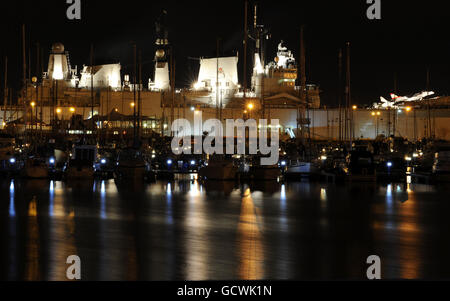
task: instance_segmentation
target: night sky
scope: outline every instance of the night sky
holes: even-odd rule
[[[450,13],[446,8],[445,1],[404,1],[382,0],[382,21],[371,21],[366,18],[367,0],[343,1],[259,1],[259,23],[265,24],[271,31],[272,35],[267,51],[267,57],[273,59],[280,39],[298,57],[299,49],[299,27],[305,25],[308,82],[321,85],[323,104],[336,105],[337,77],[337,51],[349,40],[352,44],[352,87],[354,100],[361,104],[369,104],[392,92],[394,83],[394,73],[397,73],[399,94],[406,95],[421,91],[426,87],[426,67],[431,69],[431,89],[442,95],[450,95],[450,39],[448,34]],[[21,23],[27,24],[27,40],[31,44],[32,74],[35,75],[34,61],[36,56],[35,43],[39,41],[45,52],[44,63],[47,67],[48,53],[53,42],[62,42],[70,53],[71,65],[89,64],[90,43],[94,43],[96,63],[122,62],[123,73],[130,73],[132,68],[132,40],[142,49],[144,82],[152,75],[155,46],[155,20],[163,8],[168,11],[169,38],[175,49],[177,72],[177,87],[187,86],[195,80],[199,64],[194,58],[214,56],[216,52],[216,38],[221,37],[221,54],[230,54],[239,50],[240,58],[239,70],[242,74],[242,41],[244,6],[244,0],[202,1],[148,1],[136,0],[118,1],[82,0],[82,21],[71,21],[66,18],[66,0],[38,1],[17,1],[1,1],[1,64],[3,69],[3,56],[8,54],[10,65],[9,80],[19,87],[21,75]],[[249,9],[249,26],[253,16]],[[3,71],[1,77],[3,84]]]

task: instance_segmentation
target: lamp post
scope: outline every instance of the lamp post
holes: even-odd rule
[[[31,129],[32,131],[34,127],[33,123],[33,119],[34,109],[36,105],[37,104],[33,101],[30,103],[31,107]]]
[[[381,112],[372,112],[371,115],[376,118],[375,121],[375,140],[378,137],[379,133],[379,119],[381,115]]]
[[[406,138],[408,138],[408,134],[407,136],[408,130],[408,113],[412,111],[412,107],[409,106],[405,108],[406,113],[405,124],[406,122],[405,131]]]
[[[248,116],[250,120],[251,117],[251,113],[254,108],[254,107],[253,103],[249,103],[247,106],[248,111],[249,115]]]

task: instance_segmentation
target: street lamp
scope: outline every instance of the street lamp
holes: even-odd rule
[[[75,111],[76,111],[74,107],[72,107],[69,109],[71,113],[75,113]]]
[[[377,138],[379,133],[379,117],[381,116],[381,112],[377,111],[379,112],[373,112],[370,114],[374,117],[376,117],[375,134],[375,138]]]
[[[254,104],[253,103],[249,103],[247,106],[248,111],[247,109],[246,111],[245,109],[244,114],[247,114],[247,111],[249,116],[248,117],[250,120],[251,116],[251,112],[254,108]]]
[[[409,106],[405,108],[406,114],[405,122],[406,124],[405,129],[405,133],[407,139],[408,125],[408,113],[412,111],[412,107],[410,106]]]
[[[37,104],[33,101],[30,103],[31,109],[32,107],[31,112],[31,129],[32,131],[34,127],[33,124],[33,116],[34,108],[36,105]]]

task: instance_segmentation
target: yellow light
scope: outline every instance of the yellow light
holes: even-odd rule
[[[249,105],[248,103],[248,109],[251,110],[255,107],[254,106],[251,102]]]
[[[135,103],[133,102],[129,104],[131,105],[130,106],[133,108],[135,107]]]
[[[357,110],[358,108],[355,104],[353,107],[353,110]]]
[[[372,116],[376,116],[376,113],[374,112],[371,113]]]
[[[63,111],[59,108],[58,107],[56,111],[57,113],[58,114],[59,114]]]
[[[377,116],[381,116],[381,112],[377,112]]]
[[[76,108],[72,107],[69,109],[71,113],[74,113],[75,111],[75,109]]]
[[[412,107],[406,107],[406,111],[409,112],[412,110]]]
[[[247,114],[248,113],[247,110],[244,110],[244,114]]]
[[[29,104],[34,108],[36,104],[34,101]]]
[[[115,111],[116,112],[120,111],[116,108]]]

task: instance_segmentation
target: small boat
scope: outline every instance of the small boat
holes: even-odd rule
[[[99,150],[98,158],[95,163],[95,176],[101,178],[105,179],[109,179],[113,177],[114,176],[114,172],[117,166],[116,162],[117,156],[114,149],[109,149],[105,148]]]
[[[78,145],[73,148],[72,155],[67,165],[65,170],[65,174],[66,178],[71,180],[78,179],[94,179],[94,164],[96,160],[97,156],[97,145]]]
[[[213,155],[210,159],[206,165],[199,169],[199,178],[209,180],[218,180],[220,181],[235,180],[237,176],[238,168],[234,164],[233,159],[223,155]]]
[[[436,152],[435,157],[432,173],[433,179],[437,182],[450,182],[450,151],[448,150],[444,150],[446,151],[442,151]]]
[[[407,169],[407,163],[404,155],[400,154],[392,153],[382,157],[377,167],[377,175],[378,179],[386,181],[400,182],[405,181],[406,177]]]
[[[375,166],[373,154],[367,150],[355,150],[350,153],[348,168],[348,173],[346,179],[353,182],[376,182],[377,178],[376,170],[376,166]]]
[[[6,174],[14,174],[21,170],[22,166],[21,161],[17,155],[15,151],[15,138],[11,136],[4,134],[0,134],[0,172]]]
[[[120,152],[117,161],[117,166],[114,174],[116,179],[133,181],[140,180],[144,180],[147,175],[151,173],[151,164],[146,161],[141,151],[137,149],[131,148],[126,148]]]
[[[293,159],[295,160],[288,160],[288,162],[283,162],[286,167],[284,173],[286,178],[288,179],[292,179],[311,178],[316,176],[320,173],[320,169],[314,163],[310,162],[305,162],[301,160],[297,159]]]
[[[262,165],[260,164],[261,156],[253,156],[252,159],[252,163],[250,167],[250,171],[249,171],[251,179],[257,181],[275,181],[279,179],[282,175],[282,170],[279,165],[278,163],[273,165]]]

